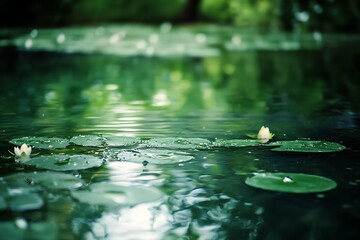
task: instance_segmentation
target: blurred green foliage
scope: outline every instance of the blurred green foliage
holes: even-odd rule
[[[91,1],[85,0],[60,0],[56,1],[38,0],[29,1],[25,0],[0,0],[0,23],[3,27],[16,26],[54,26],[107,23],[134,22],[156,23],[168,21],[176,23],[203,22],[210,22],[254,28],[263,31],[289,31],[310,32],[314,31],[327,32],[360,32],[360,2],[356,0],[343,1],[339,0],[253,0],[174,0],[170,1],[164,0],[95,0]]]
[[[158,22],[174,20],[179,17],[184,0],[174,0],[170,2],[167,0],[158,0],[154,1],[150,0],[134,1],[124,0],[117,1],[113,0],[108,1],[104,4],[104,0],[94,0],[90,1],[82,0],[75,0],[72,10],[69,14],[69,22],[83,23],[94,22],[130,21],[133,22]]]
[[[240,1],[234,0],[226,1],[228,0],[204,0],[201,9],[201,13],[204,19],[205,20],[214,21],[216,22],[232,24],[240,26],[254,26],[259,27],[262,29],[269,29],[276,26],[278,21],[277,17],[275,13],[276,8],[276,4],[274,4],[274,1],[262,0],[253,1],[247,0]]]

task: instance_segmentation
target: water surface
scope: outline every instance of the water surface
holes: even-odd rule
[[[45,207],[32,211],[19,212],[3,211],[0,221],[4,223],[22,219],[30,225],[37,222],[52,222],[53,239],[134,239],[355,239],[359,234],[356,223],[360,219],[359,190],[359,99],[358,95],[360,74],[357,64],[360,48],[340,43],[313,47],[285,48],[264,47],[222,48],[217,44],[232,40],[232,46],[239,44],[236,36],[228,37],[229,33],[200,35],[195,31],[182,30],[187,39],[195,35],[194,54],[174,53],[165,56],[166,51],[156,54],[157,45],[154,54],[147,53],[110,54],[97,45],[100,50],[82,51],[74,45],[75,51],[68,51],[68,47],[31,49],[10,43],[0,49],[0,156],[0,173],[2,177],[19,172],[43,171],[18,164],[8,152],[13,147],[8,141],[16,137],[37,136],[68,138],[82,134],[107,134],[148,139],[159,137],[203,138],[210,140],[247,138],[248,133],[256,133],[262,125],[269,126],[277,140],[307,139],[333,141],[348,147],[342,152],[316,154],[304,153],[272,152],[268,147],[189,149],[184,150],[174,149],[169,151],[183,151],[194,156],[194,160],[172,164],[145,164],[133,169],[121,164],[112,151],[120,151],[124,148],[85,147],[69,146],[75,152],[80,151],[103,157],[106,163],[100,168],[67,172],[82,179],[90,186],[95,182],[131,186],[153,187],[163,194],[161,200],[113,209],[80,203],[67,192],[59,191],[45,198]],[[245,179],[257,172],[290,172],[314,174],[330,178],[338,182],[338,187],[331,191],[319,194],[287,194],[254,189],[244,184]],[[135,33],[127,36],[137,50],[142,47]],[[139,32],[148,36],[146,44],[156,41],[152,31]],[[63,43],[60,36],[55,35],[57,44]],[[48,154],[47,150],[36,150],[40,154]],[[211,42],[212,36],[219,36],[215,42]],[[264,39],[272,46],[274,40]],[[199,46],[205,40],[208,44]]]

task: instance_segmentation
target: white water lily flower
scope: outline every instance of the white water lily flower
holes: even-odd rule
[[[272,139],[273,138],[275,134],[271,133],[270,132],[269,128],[264,126],[262,126],[258,133],[257,137],[260,141],[261,143],[265,143]]]
[[[24,156],[30,156],[32,149],[33,148],[29,147],[24,143],[20,148],[20,150],[18,147],[14,147],[14,150],[15,156],[21,157]]]

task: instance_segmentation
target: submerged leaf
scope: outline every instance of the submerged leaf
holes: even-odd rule
[[[79,170],[102,166],[103,160],[98,157],[87,155],[75,155],[55,154],[52,155],[47,155],[35,157],[28,161],[23,163],[26,165],[36,166],[34,167],[40,168],[58,171]]]
[[[268,146],[275,146],[279,145],[281,146],[273,149],[271,150],[274,151],[280,151],[299,152],[312,152],[316,153],[325,152],[334,152],[341,151],[345,149],[345,146],[336,143],[324,141],[301,140],[300,140],[296,140],[292,141],[279,141],[268,144]]]
[[[3,177],[0,183],[0,210],[25,211],[38,209],[44,206],[44,199],[38,194],[48,191],[65,190],[72,190],[83,186],[83,181],[80,179],[73,176],[73,175],[55,172],[32,172],[30,173],[16,173]]]
[[[30,146],[32,146],[39,149],[53,149],[66,148],[69,144],[69,140],[63,138],[59,138],[53,137],[54,138],[42,137],[23,137],[21,138],[17,138],[10,140],[10,143],[20,146],[25,143],[26,144]]]
[[[54,240],[58,239],[58,231],[56,223],[52,221],[41,222],[37,221],[33,221],[25,222],[26,227],[21,227],[17,224],[15,219],[15,222],[7,222],[1,221],[0,226],[1,240],[3,235],[7,237],[3,239],[39,239]]]
[[[201,138],[176,138],[170,137],[168,138],[154,138],[147,141],[147,146],[157,148],[166,148],[185,149],[206,149],[210,148],[211,144],[209,140]]]
[[[40,190],[44,187],[50,190],[61,190],[65,189],[69,190],[78,188],[82,186],[83,182],[81,179],[77,178],[72,175],[58,172],[51,172],[45,171],[43,172],[18,173],[17,173],[6,176],[2,179],[6,182],[5,183],[8,188],[17,189],[21,189],[21,191],[27,191],[25,192]]]
[[[222,139],[218,139],[214,142],[214,146],[223,147],[245,147],[256,146],[260,145],[260,144],[259,140],[251,139],[234,139],[226,140]]]
[[[70,142],[75,144],[77,145],[89,147],[96,147],[104,145],[104,143],[103,138],[97,135],[78,135],[80,136],[75,136],[70,139]]]
[[[7,205],[4,197],[1,196],[1,193],[0,196],[0,211],[3,210],[5,210],[7,207]]]
[[[194,159],[194,157],[185,152],[157,149],[139,149],[141,150],[131,151],[122,151],[116,155],[119,160],[131,161],[130,162],[144,163],[149,164],[147,163],[158,164],[171,164],[185,162]]]
[[[140,139],[132,137],[121,136],[103,135],[103,137],[104,141],[107,146],[116,147],[128,146],[132,146],[140,143],[141,141]]]
[[[44,204],[44,202],[42,198],[36,193],[28,193],[24,194],[17,194],[13,196],[8,197],[7,201],[10,209],[14,211],[20,211],[33,210],[41,208]]]
[[[131,206],[136,205],[142,203],[151,202],[159,200],[163,195],[160,191],[155,188],[150,187],[136,186],[121,186],[113,184],[105,183],[96,183],[90,186],[90,191],[84,190],[72,192],[72,196],[80,202],[92,205],[100,205],[109,207],[126,206]]]
[[[245,183],[250,186],[261,189],[266,190],[283,192],[294,193],[315,193],[327,191],[334,189],[337,185],[335,181],[321,176],[307,174],[297,173],[265,173],[261,174],[257,174],[254,176],[246,179]]]

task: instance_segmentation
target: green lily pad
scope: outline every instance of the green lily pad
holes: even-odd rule
[[[104,143],[104,141],[102,137],[98,135],[78,135],[80,136],[75,136],[70,139],[70,142],[77,145],[88,147],[98,147],[103,145]]]
[[[113,184],[105,183],[96,183],[90,186],[90,190],[83,190],[72,192],[72,196],[80,202],[92,205],[98,205],[110,207],[125,206],[131,206],[143,203],[156,201],[160,199],[163,195],[160,191],[155,188],[151,187],[137,186],[121,186]]]
[[[118,136],[107,135],[103,135],[103,137],[104,141],[107,146],[116,147],[128,146],[132,146],[140,143],[142,141],[139,139],[134,137]]]
[[[215,145],[213,146],[224,147],[246,147],[257,146],[261,144],[258,140],[252,139],[232,139],[228,140],[218,139],[213,143]]]
[[[57,172],[50,172],[46,171],[44,172],[17,173],[3,177],[4,183],[7,189],[17,189],[17,192],[21,191],[22,192],[30,192],[27,190],[34,191],[41,190],[43,187],[49,190],[69,190],[76,189],[83,186],[83,181],[70,174],[68,174]]]
[[[320,176],[307,174],[297,173],[262,173],[246,179],[245,183],[250,186],[261,189],[266,190],[283,192],[292,193],[317,193],[327,191],[334,189],[337,185],[337,183],[331,179]]]
[[[209,140],[201,138],[176,138],[170,137],[168,138],[153,138],[147,141],[147,146],[157,148],[166,148],[185,149],[206,149],[210,148],[211,144]]]
[[[39,194],[35,193],[28,193],[24,194],[18,194],[8,197],[7,201],[10,209],[14,211],[20,211],[33,210],[41,208],[44,204],[44,202],[42,198]]]
[[[69,140],[63,138],[59,138],[53,137],[54,138],[40,137],[24,137],[20,138],[17,138],[10,140],[10,143],[20,146],[25,143],[26,144],[33,147],[41,149],[53,149],[66,148],[69,144]]]
[[[56,154],[51,155],[47,155],[35,157],[28,161],[24,162],[25,166],[26,165],[34,166],[38,168],[60,171],[79,170],[86,169],[96,167],[100,167],[103,163],[102,159],[98,157],[87,155],[74,155]]]
[[[341,151],[345,149],[345,146],[336,143],[324,141],[299,140],[294,140],[292,141],[278,141],[267,144],[267,146],[274,146],[279,145],[281,146],[273,149],[271,150],[274,151],[279,151],[298,152],[308,152],[315,153],[334,152]]]
[[[142,149],[138,150],[126,151],[122,151],[116,155],[119,160],[123,160],[133,162],[141,163],[162,164],[171,164],[184,162],[189,161],[194,159],[194,157],[185,152],[157,149]]]

